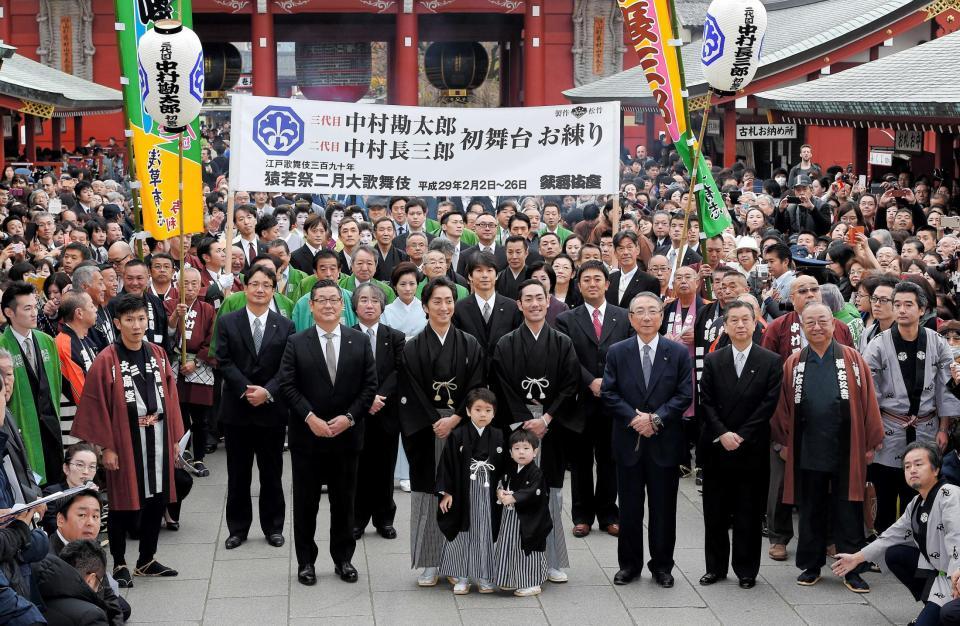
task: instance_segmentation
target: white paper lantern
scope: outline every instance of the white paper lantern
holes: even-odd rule
[[[160,20],[139,39],[138,50],[141,96],[145,111],[158,122],[168,132],[181,132],[200,114],[204,91],[204,66],[201,42],[195,32],[175,20]]]
[[[767,23],[766,9],[760,0],[714,0],[709,6],[704,27],[704,35],[701,53],[701,62],[704,78],[715,91],[727,94],[735,93],[748,85],[756,74]]]

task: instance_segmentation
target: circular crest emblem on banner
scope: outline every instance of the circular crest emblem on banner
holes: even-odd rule
[[[266,154],[276,156],[289,156],[304,143],[305,126],[303,121],[300,117],[291,107],[279,106],[269,106],[259,113],[253,120],[253,140]]]

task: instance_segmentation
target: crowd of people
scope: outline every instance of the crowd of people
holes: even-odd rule
[[[0,622],[16,624],[63,623],[89,613],[118,624],[133,610],[115,592],[140,578],[178,575],[156,558],[159,534],[180,529],[180,506],[194,481],[210,475],[204,456],[226,450],[228,550],[243,549],[254,521],[250,486],[256,461],[260,484],[257,516],[265,542],[284,546],[283,454],[289,449],[292,471],[293,537],[300,584],[316,585],[316,526],[322,492],[330,498],[329,554],[336,575],[349,584],[360,579],[352,560],[357,542],[371,526],[383,540],[397,540],[395,485],[410,493],[410,552],[420,587],[449,581],[455,594],[504,590],[527,597],[568,580],[567,535],[580,539],[597,529],[617,538],[619,567],[614,584],[630,584],[646,568],[661,587],[672,588],[679,480],[687,475],[702,489],[706,564],[700,585],[714,585],[733,572],[741,589],[755,587],[767,537],[769,559],[785,561],[796,533],[797,584],[817,585],[827,561],[851,592],[868,593],[870,571],[891,571],[922,605],[918,624],[960,623],[960,525],[956,420],[960,415],[960,316],[955,296],[960,240],[949,225],[960,197],[943,171],[921,176],[906,170],[871,182],[842,167],[820,169],[806,144],[799,164],[764,180],[742,163],[714,171],[733,224],[723,233],[703,239],[686,172],[669,144],[624,153],[619,195],[394,197],[234,192],[234,241],[226,242],[229,127],[204,130],[205,233],[161,241],[138,239],[124,178],[67,159],[60,173],[7,166],[0,177],[2,298],[0,448],[0,521],[13,520],[0,530]],[[79,486],[86,489],[46,507],[23,508],[41,495]],[[569,470],[573,528],[563,528],[561,493]],[[139,538],[138,559],[127,566],[126,540]],[[647,522],[649,561],[644,558],[643,523]]]

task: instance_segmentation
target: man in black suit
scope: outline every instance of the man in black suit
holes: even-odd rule
[[[686,346],[659,336],[664,306],[655,292],[641,292],[630,302],[629,318],[637,336],[614,344],[608,352],[600,394],[613,422],[612,447],[617,469],[618,492],[620,507],[620,532],[618,538],[618,558],[620,569],[615,576],[614,584],[627,585],[639,576],[643,566],[643,524],[645,501],[649,497],[648,533],[651,558],[647,565],[659,585],[667,589],[675,584],[671,571],[674,565],[673,553],[676,541],[676,519],[679,470],[686,448],[681,422],[682,415],[692,400],[692,363]]]
[[[256,256],[263,252],[262,245],[256,233],[257,215],[255,205],[245,204],[235,208],[234,221],[237,234],[233,241],[233,245],[240,248],[244,254],[244,271],[252,264]]]
[[[304,245],[299,248],[291,254],[290,265],[295,268],[309,275],[314,272],[314,260],[317,253],[323,247],[329,228],[325,218],[318,214],[311,213],[305,221],[303,226],[304,238]]]
[[[376,241],[375,249],[377,253],[377,269],[373,278],[389,283],[394,269],[399,263],[408,260],[406,254],[394,245],[395,237],[395,226],[393,220],[387,217],[382,217],[375,222],[374,229],[374,234]]]
[[[394,539],[398,536],[393,525],[396,507],[393,497],[394,470],[397,458],[399,426],[396,395],[398,371],[401,364],[406,335],[379,322],[385,306],[385,295],[382,289],[368,283],[357,288],[352,295],[352,304],[360,322],[353,328],[363,333],[370,344],[376,361],[378,388],[372,404],[364,417],[364,441],[359,463],[353,532],[358,540],[371,520],[378,533],[386,539]]]
[[[456,270],[459,275],[468,276],[467,266],[472,256],[479,252],[487,252],[493,254],[498,272],[506,268],[507,264],[506,252],[504,247],[496,243],[497,227],[497,221],[492,215],[484,213],[478,216],[474,226],[478,239],[478,244],[465,249],[461,252]]]
[[[726,578],[730,548],[728,533],[732,519],[733,537],[732,566],[742,588],[753,588],[761,561],[762,527],[769,476],[770,420],[776,408],[783,374],[778,355],[752,343],[756,325],[755,312],[750,304],[735,299],[724,311],[724,327],[731,344],[706,356],[700,387],[702,429],[697,449],[697,461],[703,468],[703,508],[705,531],[706,572],[700,579],[700,585],[709,585]]]
[[[571,337],[580,365],[580,383],[578,407],[585,420],[584,436],[571,438],[568,443],[569,453],[572,462],[571,475],[573,534],[579,538],[588,535],[595,519],[601,529],[615,536],[619,534],[619,510],[616,503],[617,493],[616,470],[612,455],[611,442],[612,423],[610,415],[599,398],[607,351],[613,345],[633,335],[627,310],[607,303],[605,297],[609,282],[607,270],[601,261],[588,261],[580,267],[577,280],[585,304],[559,314],[557,321],[557,330]],[[596,463],[597,481],[594,487],[594,459]]]
[[[637,234],[631,231],[623,231],[616,235],[613,242],[620,269],[611,273],[609,277],[609,286],[606,293],[606,302],[622,308],[627,308],[634,297],[642,292],[660,293],[659,281],[653,276],[642,270],[637,262],[640,251],[640,246]]]
[[[376,363],[367,335],[339,324],[343,305],[341,291],[335,282],[325,279],[317,281],[310,293],[311,310],[316,325],[288,339],[278,375],[282,392],[290,408],[289,441],[293,474],[294,536],[298,566],[298,581],[307,586],[317,583],[314,565],[318,552],[314,537],[322,485],[327,485],[330,501],[330,553],[335,565],[335,572],[344,582],[356,583],[359,574],[351,562],[356,544],[353,534],[355,496],[359,455],[363,442],[363,418],[373,403],[377,390],[377,372]]]
[[[412,198],[408,200],[405,208],[406,212],[406,226],[405,233],[399,234],[392,244],[400,250],[407,251],[407,239],[411,233],[421,233],[426,239],[424,247],[432,241],[436,236],[425,231],[425,225],[427,217],[427,208],[424,200],[419,198]]]
[[[281,480],[287,407],[282,398],[276,374],[288,339],[294,332],[293,323],[270,309],[277,281],[275,271],[261,264],[247,271],[245,278],[246,307],[224,315],[217,322],[216,355],[224,382],[221,404],[220,422],[227,452],[228,486],[226,517],[229,535],[225,543],[227,549],[237,548],[245,541],[252,522],[251,486],[253,461],[256,457],[260,479],[259,514],[261,528],[269,543],[277,548],[285,544],[282,532],[286,510]]]
[[[494,348],[501,337],[520,326],[523,319],[515,301],[496,293],[495,289],[497,277],[496,261],[490,253],[485,252],[472,255],[467,270],[467,277],[473,292],[471,296],[456,302],[453,318],[453,326],[474,336],[479,342],[486,356],[492,356]]]

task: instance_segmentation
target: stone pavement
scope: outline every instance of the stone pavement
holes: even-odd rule
[[[890,575],[866,574],[874,590],[865,596],[851,593],[831,574],[812,589],[795,585],[796,569],[792,562],[776,563],[764,556],[756,589],[740,590],[734,578],[706,588],[696,584],[703,572],[701,501],[692,479],[682,480],[679,500],[676,587],[667,591],[655,585],[647,572],[631,585],[616,588],[611,582],[617,569],[616,539],[596,531],[583,540],[570,536],[569,489],[566,495],[565,529],[571,564],[569,584],[546,583],[541,597],[517,598],[507,594],[454,596],[448,584],[422,590],[416,586],[416,574],[409,569],[409,495],[396,490],[398,540],[383,540],[369,528],[352,560],[361,575],[359,583],[350,585],[336,578],[328,558],[328,502],[323,498],[317,535],[320,555],[317,563],[318,585],[306,588],[296,581],[297,566],[292,547],[289,457],[284,472],[288,512],[284,534],[288,542],[281,548],[269,547],[255,523],[247,543],[229,552],[222,545],[228,534],[224,519],[226,484],[225,452],[221,449],[207,458],[212,476],[198,480],[184,505],[180,532],[161,531],[159,561],[180,571],[178,579],[135,579],[135,588],[124,592],[133,608],[132,622],[182,624],[416,624],[420,626],[431,624],[655,624],[659,625],[744,624],[905,624],[915,617],[920,607]],[[129,542],[128,563],[136,559],[136,543]]]

